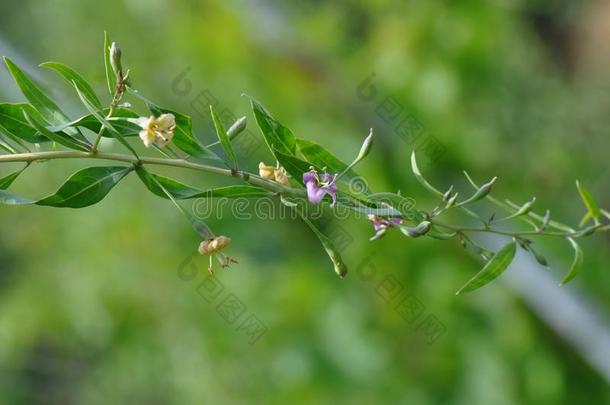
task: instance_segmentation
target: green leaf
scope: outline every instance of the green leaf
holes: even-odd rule
[[[437,195],[442,197],[443,193],[435,188],[424,178],[419,169],[416,161],[415,152],[412,152],[411,159],[411,163],[412,171],[420,184],[425,188],[431,192]]]
[[[596,222],[598,222],[601,216],[601,212],[599,207],[595,199],[583,185],[577,180],[576,183],[577,188],[582,200],[588,211]]]
[[[111,64],[110,55],[110,50],[111,42],[108,34],[105,30],[104,35],[104,60],[106,79],[107,84],[110,96],[114,96],[115,91],[117,82],[117,79]]]
[[[314,142],[303,139],[297,139],[296,142],[300,153],[304,156],[307,161],[312,163],[316,166],[322,168],[326,167],[328,172],[332,174],[336,174],[341,173],[347,169],[348,165],[343,162],[330,152],[318,144]],[[359,176],[350,169],[341,177],[348,182]]]
[[[27,205],[36,203],[36,201],[26,198],[17,195],[9,191],[0,189],[0,203],[8,205]]]
[[[275,119],[271,115],[259,102],[252,98],[250,98],[252,107],[255,117],[257,123],[267,144],[272,152],[278,151],[287,155],[294,155],[296,150],[296,142],[294,134]]]
[[[456,295],[475,290],[487,284],[496,278],[508,268],[514,258],[516,251],[516,242],[512,241],[506,245],[487,262],[483,269],[465,284],[461,289],[457,291]]]
[[[311,166],[315,166],[292,155],[285,154],[277,150],[273,150],[274,154],[281,166],[283,166],[293,179],[297,180],[300,184],[304,184],[303,181],[303,174],[308,171],[309,171]],[[315,168],[319,171],[321,169]]]
[[[178,148],[189,155],[200,159],[222,161],[220,157],[198,142],[193,135],[192,130],[192,120],[189,116],[167,109],[158,106],[139,95],[139,93],[134,93],[139,97],[145,100],[151,112],[157,117],[165,113],[174,115],[176,124],[174,132],[173,144]]]
[[[584,254],[581,248],[577,242],[572,238],[567,238],[571,245],[574,251],[574,258],[568,273],[561,282],[561,285],[564,285],[571,281],[581,270],[584,258]]]
[[[106,118],[106,121],[124,137],[137,136],[142,128],[136,123],[131,120],[136,119],[140,116],[128,109],[116,109],[114,112],[112,117]],[[57,126],[50,126],[46,128],[53,132],[59,132],[63,131],[68,127],[78,127],[85,128],[97,134],[101,130],[102,124],[93,114],[88,114],[68,123]],[[105,137],[114,137],[108,131],[104,131],[102,135]],[[109,109],[104,109],[100,116],[107,116],[109,112]]]
[[[54,70],[64,77],[69,83],[74,85],[92,105],[101,110],[102,109],[102,105],[90,84],[78,73],[67,65],[56,62],[46,62],[39,65],[41,67],[45,67]]]
[[[0,178],[0,189],[3,190],[8,189],[10,186],[15,180],[29,165],[26,165],[21,169],[10,174],[4,177]]]
[[[78,87],[75,86],[76,90],[82,102],[88,110],[104,127],[107,130],[112,134],[114,138],[118,139],[120,143],[124,145],[135,157],[139,159],[138,155],[132,146],[125,140],[120,132],[116,129],[103,117],[101,115],[94,106],[90,104],[90,103],[81,92]]]
[[[53,125],[58,125],[68,121],[68,118],[53,101],[15,64],[8,58],[4,56],[4,60],[11,75],[24,95],[35,109],[39,112],[46,121]]]
[[[37,205],[59,207],[80,208],[92,205],[102,200],[120,180],[128,174],[133,168],[121,166],[110,166],[106,167],[90,167],[79,171],[74,174],[61,186],[57,192],[36,202]]]
[[[232,198],[263,197],[272,195],[267,191],[259,187],[237,185],[206,190],[200,190],[177,181],[173,179],[150,173],[141,167],[137,167],[136,172],[141,180],[152,193],[160,197],[169,199],[163,188],[175,199],[210,198]]]
[[[25,108],[23,112],[25,118],[28,123],[44,136],[53,141],[65,146],[69,148],[83,151],[87,151],[90,149],[91,145],[87,143],[87,144],[73,138],[66,134],[62,132],[52,132],[47,129],[44,125],[36,120],[32,114],[32,111],[25,111],[29,108]]]
[[[15,154],[19,152],[18,151],[14,149],[11,145],[6,142],[5,142],[4,138],[0,136],[0,148],[11,154]],[[0,135],[2,133],[1,129],[0,131]]]
[[[227,157],[230,161],[228,166],[234,169],[237,169],[237,158],[226,131],[220,119],[215,111],[213,106],[210,104],[210,111],[217,135],[220,142]]]
[[[31,112],[37,113],[29,104],[21,103],[11,104],[13,103],[0,103],[0,130],[13,139],[22,139],[31,143],[38,143],[47,141],[48,139],[42,136],[37,135],[36,129],[30,126],[24,117],[24,107],[28,106]]]
[[[318,238],[324,249],[334,265],[334,269],[337,275],[341,278],[345,277],[347,273],[347,268],[341,257],[340,253],[332,241],[317,228],[304,214],[301,210],[295,208],[301,217],[304,222],[305,222]]]

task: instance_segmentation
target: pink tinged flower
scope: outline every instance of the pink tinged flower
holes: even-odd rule
[[[330,195],[332,199],[331,207],[335,205],[336,201],[337,187],[335,181],[335,177],[327,173],[319,174],[313,169],[303,174],[303,180],[306,186],[308,200],[313,204],[318,204],[326,194]]]
[[[374,229],[377,233],[369,240],[375,240],[380,238],[385,235],[386,229],[394,227],[403,224],[403,219],[400,217],[393,217],[385,218],[371,214],[367,218],[372,222]]]

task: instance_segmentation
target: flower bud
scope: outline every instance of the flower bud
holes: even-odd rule
[[[116,42],[112,42],[112,43],[110,47],[110,59],[111,65],[115,73],[115,74],[119,75],[122,71],[121,60],[122,53],[120,48],[119,47]]]
[[[231,140],[235,139],[237,136],[245,130],[247,123],[247,118],[248,117],[244,116],[235,121],[230,127],[227,131],[228,138]]]
[[[475,193],[475,194],[467,201],[472,202],[480,200],[485,197],[489,194],[491,190],[493,185],[497,179],[497,177],[494,177],[491,181],[481,186]]]
[[[431,227],[431,222],[427,221],[424,221],[419,224],[416,227],[412,228],[405,227],[401,228],[401,231],[410,237],[415,238],[425,235],[430,229]]]

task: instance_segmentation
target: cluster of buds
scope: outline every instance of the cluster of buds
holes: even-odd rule
[[[289,186],[289,177],[285,169],[279,165],[279,163],[275,166],[268,166],[263,162],[259,162],[259,174],[261,178],[274,181],[284,186]]]
[[[231,263],[238,263],[238,261],[222,253],[223,249],[230,244],[231,238],[224,236],[220,236],[216,237],[211,237],[201,242],[197,251],[202,255],[211,257],[210,258],[208,270],[211,274],[213,272],[212,267],[212,262],[214,255],[219,262],[221,267],[224,268],[229,267]]]
[[[147,118],[145,117],[138,118],[136,122],[142,129],[139,133],[139,137],[147,148],[151,146],[153,143],[161,147],[162,147],[170,143],[174,135],[174,130],[176,126],[175,118],[174,114],[162,114],[158,117],[151,116]]]
[[[335,206],[337,192],[336,179],[336,175],[333,176],[324,171],[323,173],[318,173],[312,166],[309,171],[303,174],[303,181],[306,187],[309,202],[313,204],[318,204],[326,194],[330,195],[332,200],[331,207]]]

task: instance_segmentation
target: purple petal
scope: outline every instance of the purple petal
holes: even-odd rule
[[[306,184],[308,199],[312,204],[318,204],[322,199],[326,193],[326,190],[317,186],[314,181],[309,181],[311,182],[306,182]]]
[[[316,177],[317,175],[315,172],[311,171],[310,171],[303,174],[303,182],[306,184],[311,183],[316,181]]]

